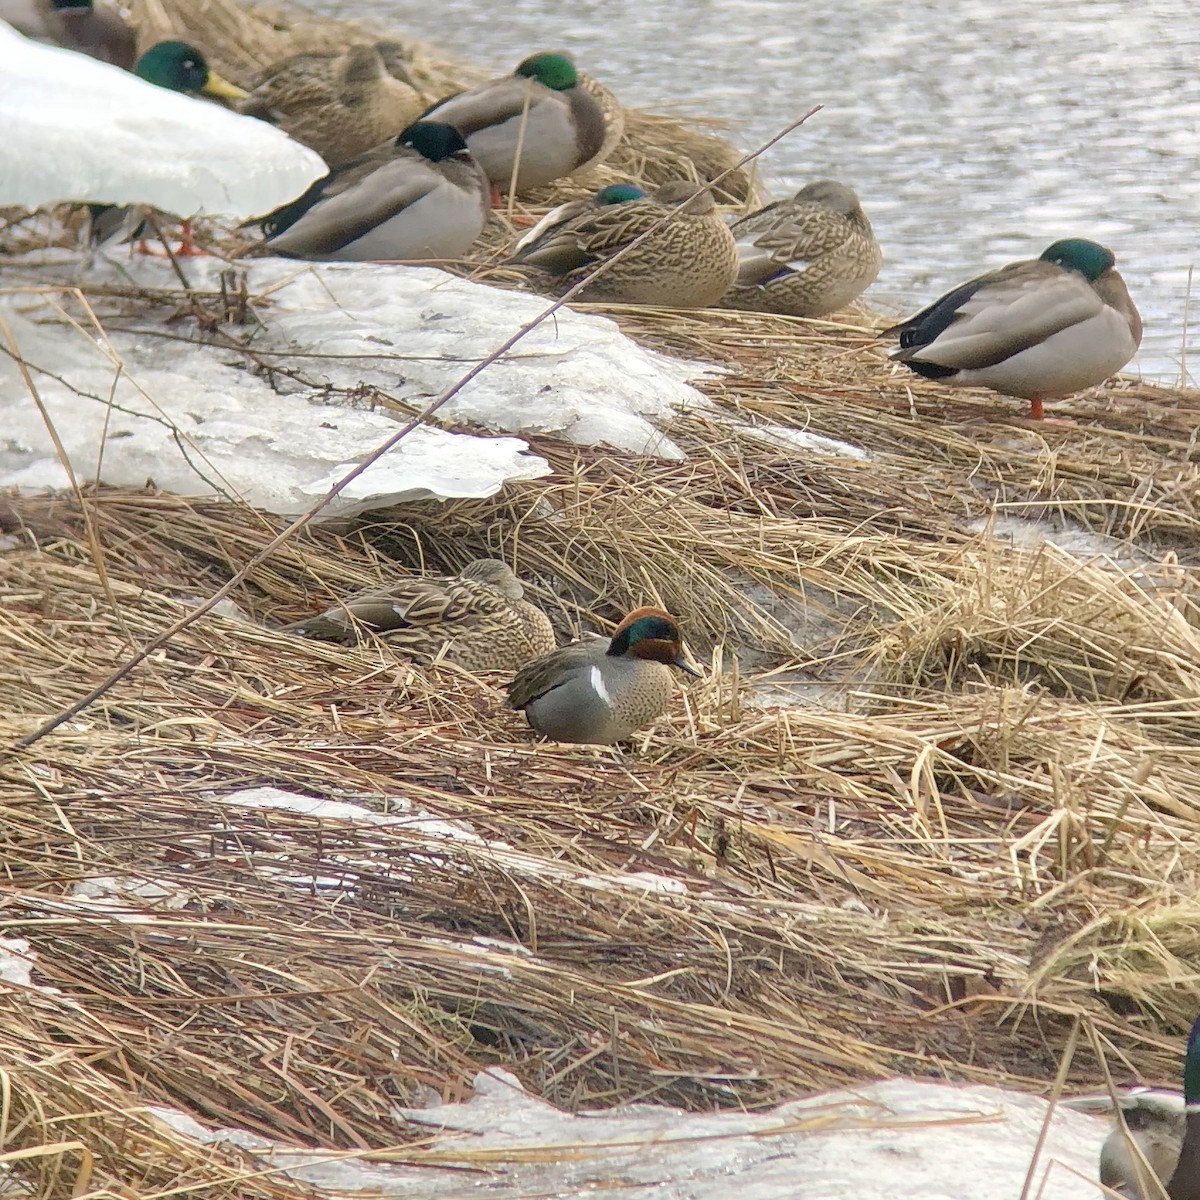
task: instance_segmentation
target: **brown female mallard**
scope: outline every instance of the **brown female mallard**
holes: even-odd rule
[[[322,614],[285,627],[285,631],[309,638],[353,644],[372,633],[404,656],[426,661],[441,654],[470,671],[517,670],[527,661],[553,649],[556,641],[549,620],[541,610],[525,599],[522,583],[505,563],[495,559],[479,559],[468,564],[458,576],[406,578],[386,587],[365,590]]]

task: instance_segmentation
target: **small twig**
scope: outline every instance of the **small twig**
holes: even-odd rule
[[[509,180],[508,201],[506,217],[511,225],[513,221],[515,201],[517,186],[525,140],[530,106],[530,88],[526,86],[518,132],[518,138],[511,175]]]
[[[151,209],[146,211],[146,220],[154,230],[164,249],[174,271],[188,297],[194,302],[194,292],[192,286],[185,275],[175,253],[172,248],[156,215]]]
[[[1080,1018],[1077,1016],[1074,1022],[1056,1074],[1046,1113],[1026,1176],[1020,1200],[1028,1200],[1039,1160],[1049,1134],[1056,1106],[1072,1062],[1080,1031]]]

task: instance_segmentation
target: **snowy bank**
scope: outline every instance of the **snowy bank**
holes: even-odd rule
[[[232,495],[284,516],[298,514],[399,428],[395,416],[367,406],[373,390],[421,409],[544,308],[546,301],[461,280],[434,270],[372,264],[313,265],[270,259],[244,263],[256,312],[266,324],[250,341],[258,361],[288,369],[269,376],[237,348],[170,335],[160,318],[138,330],[97,332],[61,324],[60,294],[11,293],[0,307],[79,479],[141,487],[148,480],[184,496]],[[684,379],[703,370],[641,349],[605,318],[565,311],[541,325],[444,408],[438,419],[502,434],[549,432],[576,442],[678,459],[682,453],[652,422],[703,399]],[[418,497],[486,497],[508,480],[543,476],[549,467],[520,440],[420,428],[369,469],[326,512],[335,517]],[[0,361],[0,486],[64,488],[69,483],[48,431],[13,361]],[[168,263],[137,258],[119,271],[146,287],[179,287]],[[225,262],[208,259],[185,267],[196,288],[217,288]],[[73,261],[59,265],[64,282],[77,267]],[[118,267],[100,268],[116,283]]]
[[[1021,1194],[1048,1106],[1042,1099],[994,1088],[895,1080],[818,1096],[762,1113],[693,1114],[649,1104],[573,1116],[527,1094],[512,1075],[495,1068],[476,1077],[474,1097],[466,1103],[402,1110],[396,1115],[409,1132],[433,1136],[424,1149],[441,1161],[408,1166],[361,1163],[353,1153],[291,1149],[241,1130],[207,1131],[187,1115],[163,1107],[150,1110],[177,1132],[207,1143],[226,1141],[252,1151],[296,1180],[326,1189],[428,1200],[484,1189],[499,1200],[586,1194],[594,1200],[727,1200],[733,1188],[746,1200],[975,1200],[1013,1200]],[[1044,1200],[1094,1200],[1102,1194],[1095,1180],[1098,1152],[1110,1123],[1060,1108],[1055,1113],[1028,1193]]]
[[[328,170],[321,157],[271,125],[149,83],[124,70],[65,49],[44,45],[21,36],[0,20],[0,129],[0,204],[33,209],[62,202],[145,204],[185,217],[202,214],[223,215],[241,220],[266,213],[296,197]]]

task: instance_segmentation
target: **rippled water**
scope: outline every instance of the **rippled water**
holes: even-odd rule
[[[1147,324],[1142,349],[1133,366],[1148,376],[1178,381],[1200,210],[1200,8],[1189,0],[675,0],[526,0],[500,9],[476,0],[313,0],[314,7],[402,28],[503,74],[531,49],[564,46],[629,105],[728,118],[732,140],[752,149],[817,102],[826,108],[765,156],[763,173],[777,195],[816,177],[835,176],[856,187],[885,250],[885,267],[869,298],[884,311],[907,310],[983,269],[1038,254],[1051,240],[1068,235],[1089,236],[1112,247]],[[1187,366],[1189,378],[1200,378],[1200,335],[1192,328]]]

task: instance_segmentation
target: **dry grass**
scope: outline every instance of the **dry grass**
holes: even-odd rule
[[[1092,1024],[1117,1079],[1175,1080],[1181,1037],[1199,1007],[1200,599],[1192,557],[1197,535],[1196,394],[1121,383],[1055,407],[1080,419],[1073,429],[1027,425],[1005,400],[916,381],[887,363],[868,313],[841,322],[608,309],[639,342],[728,368],[704,386],[713,407],[677,418],[668,431],[689,457],[672,464],[530,438],[555,473],[487,500],[418,505],[295,537],[253,572],[234,597],[248,617],[204,616],[77,718],[23,750],[14,743],[85,692],[262,549],[280,522],[235,504],[111,489],[74,497],[0,497],[0,820],[5,935],[29,940],[40,990],[6,991],[0,1112],[14,1174],[39,1197],[101,1191],[144,1197],[178,1186],[212,1197],[300,1194],[229,1147],[203,1148],[169,1131],[139,1107],[153,1102],[290,1141],[355,1149],[389,1144],[394,1104],[464,1094],[480,1066],[501,1063],[556,1105],[596,1106],[642,1099],[694,1108],[768,1104],[811,1088],[902,1072],[1046,1090],[1076,1018]],[[271,628],[402,567],[453,568],[484,551],[513,559],[564,635],[656,598],[675,610],[710,674],[627,754],[537,743],[502,703],[502,682],[394,661],[383,647],[338,648],[288,639]],[[87,288],[101,319],[158,328],[169,311],[175,336],[245,341],[222,297]],[[228,805],[228,793],[265,784],[458,824],[457,841],[427,821],[368,825]],[[1117,539],[1121,563],[1087,562],[1049,546],[1025,549],[967,526],[1009,514],[1068,520]],[[754,698],[780,673],[826,689],[820,706],[759,708]],[[809,453],[771,439],[779,427],[852,441],[868,459]],[[1078,1053],[1070,1083],[1096,1084],[1099,1063]],[[108,879],[117,899],[89,901],[78,885]]]
[[[996,414],[997,400],[897,386],[861,327],[816,326],[726,315],[624,315],[643,339],[744,364],[710,388],[716,408],[678,419],[669,431],[689,459],[663,464],[534,440],[556,474],[489,500],[409,506],[347,530],[306,533],[268,560],[235,597],[258,623],[203,617],[76,720],[0,765],[8,925],[38,952],[36,980],[61,992],[13,996],[5,1033],[25,1144],[75,1139],[92,1150],[95,1177],[157,1188],[150,1143],[215,1189],[236,1187],[237,1161],[193,1148],[142,1118],[112,1127],[113,1113],[150,1100],[302,1143],[377,1147],[394,1137],[388,1107],[432,1090],[459,1096],[481,1064],[502,1063],[555,1104],[592,1106],[640,1098],[694,1107],[763,1104],[835,1082],[905,1072],[1045,1088],[1076,1014],[1095,1024],[1118,1073],[1169,1082],[1195,1001],[1200,626],[1194,572],[1167,557],[1134,574],[962,531],[1000,497],[1165,543],[1194,536],[1185,437],[1133,434],[1134,412],[1107,392],[1078,403],[1096,422],[1067,432],[966,424],[964,410]],[[452,568],[485,549],[514,557],[564,634],[656,595],[678,612],[712,675],[626,757],[533,742],[492,681],[394,662],[382,648],[338,649],[291,640],[269,628],[404,565]],[[87,498],[90,541],[76,500],[9,497],[1,523],[16,539],[0,565],[0,738],[8,745],[94,684],[265,544],[278,522],[231,504],[104,490]],[[371,826],[229,807],[221,797],[263,783],[326,797],[400,798],[485,840],[450,842],[420,824]],[[778,667],[830,682],[828,707],[756,709],[731,655],[763,672]],[[733,416],[834,435],[853,431],[869,462],[780,450]],[[68,1150],[23,1161],[22,1175],[47,1195],[80,1164]],[[75,896],[77,883],[107,877],[125,882],[124,919]],[[1097,1064],[1078,1056],[1072,1082],[1095,1083]],[[641,872],[676,882],[668,892],[631,884]],[[479,956],[481,936],[509,945]]]

